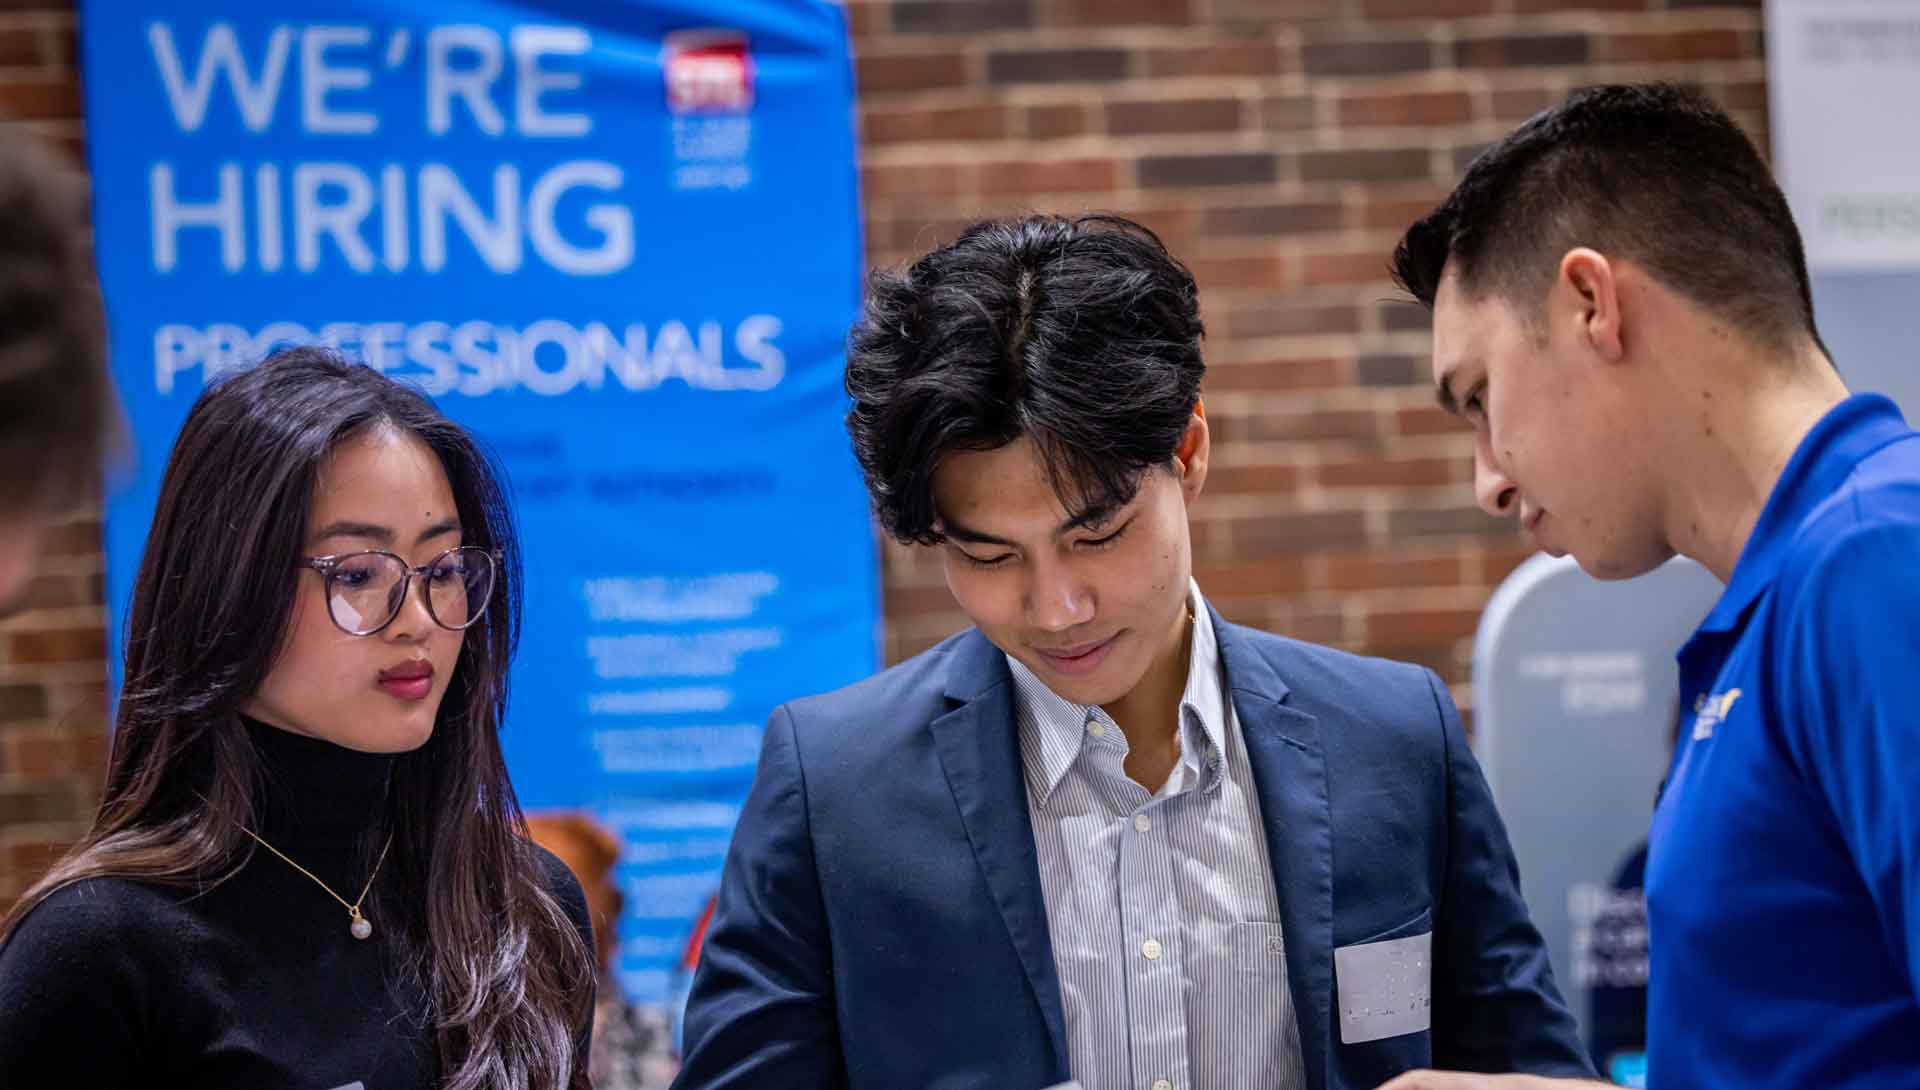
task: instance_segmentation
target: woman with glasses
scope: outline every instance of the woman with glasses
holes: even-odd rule
[[[520,1090],[583,1089],[595,976],[583,894],[563,865],[527,840],[497,738],[517,623],[518,570],[514,533],[498,480],[468,434],[405,386],[316,349],[292,349],[208,390],[191,409],[169,460],[129,612],[125,666],[103,799],[91,830],[0,922],[0,1067],[8,1086]]]

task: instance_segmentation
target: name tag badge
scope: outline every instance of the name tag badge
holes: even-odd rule
[[[1335,963],[1342,1044],[1357,1044],[1431,1029],[1431,955],[1432,935],[1430,931],[1419,935],[1335,949]]]

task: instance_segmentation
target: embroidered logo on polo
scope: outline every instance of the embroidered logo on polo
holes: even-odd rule
[[[1740,689],[1736,688],[1720,694],[1705,694],[1696,698],[1694,707],[1696,715],[1692,735],[1693,740],[1704,740],[1710,738],[1718,725],[1725,721],[1735,703],[1743,693]]]

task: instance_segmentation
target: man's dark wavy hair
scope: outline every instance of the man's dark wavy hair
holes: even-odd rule
[[[1024,436],[1032,440],[1055,492],[1075,518],[1130,503],[1149,467],[1170,465],[1198,399],[1204,367],[1195,280],[1149,229],[1118,216],[1035,216],[975,224],[901,273],[875,272],[862,319],[851,334],[845,383],[854,403],[846,421],[880,525],[901,542],[932,544],[942,539],[932,492],[932,477],[944,457],[954,452],[994,450]]]

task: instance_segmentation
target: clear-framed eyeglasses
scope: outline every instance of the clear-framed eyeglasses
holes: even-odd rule
[[[431,619],[441,627],[460,632],[480,620],[496,585],[499,557],[496,552],[472,545],[447,550],[425,564],[415,567],[396,554],[380,550],[302,558],[302,565],[322,574],[329,614],[336,627],[353,636],[371,636],[383,630],[400,614],[415,575],[421,577],[422,595]]]

